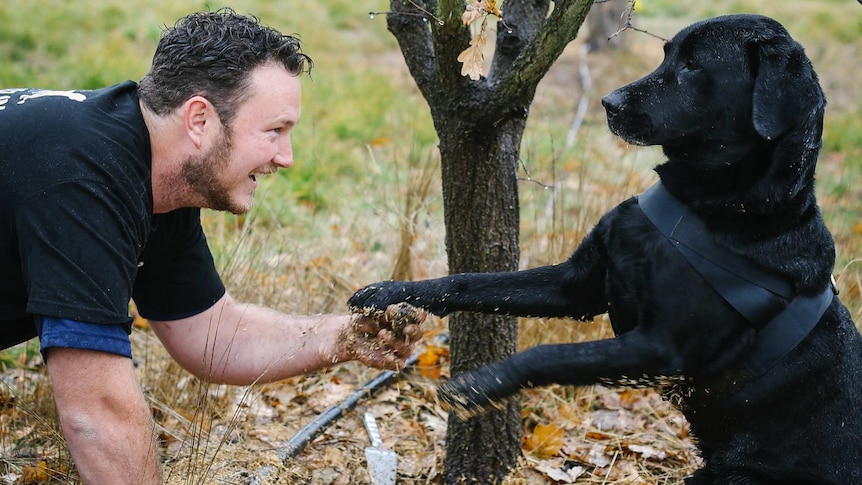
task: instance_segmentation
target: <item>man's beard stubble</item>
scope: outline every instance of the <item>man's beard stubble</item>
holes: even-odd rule
[[[232,146],[232,140],[230,132],[226,130],[224,134],[216,145],[206,154],[199,156],[190,156],[184,161],[179,175],[187,188],[202,199],[202,207],[239,214],[247,213],[252,207],[239,204],[230,198],[230,187],[220,176],[229,163]]]

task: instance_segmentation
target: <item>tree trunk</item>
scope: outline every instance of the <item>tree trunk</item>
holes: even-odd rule
[[[519,209],[517,185],[517,154],[525,123],[523,119],[503,122],[495,128],[464,127],[456,120],[442,120],[439,126],[447,251],[450,273],[473,271],[512,271],[517,269],[519,256]],[[450,412],[446,443],[447,455],[445,469],[447,483],[498,483],[518,459],[520,447],[520,406],[518,400],[510,400],[504,410],[462,422]],[[515,352],[517,339],[517,318],[461,313],[449,317],[452,375],[508,356]]]
[[[519,253],[519,208],[517,172],[521,140],[537,84],[577,33],[593,0],[558,0],[550,11],[550,0],[506,0],[503,5],[505,25],[498,28],[495,53],[488,75],[476,82],[462,76],[457,57],[469,44],[470,34],[460,19],[467,3],[463,0],[391,0],[386,24],[397,40],[413,79],[427,100],[439,139],[448,261],[450,273],[518,270]],[[497,484],[511,471],[520,453],[520,404],[515,398],[504,408],[464,422],[450,414],[446,441],[447,455],[445,469],[447,483]],[[517,348],[517,322],[515,318],[472,314],[454,314],[449,318],[452,375],[510,356]]]

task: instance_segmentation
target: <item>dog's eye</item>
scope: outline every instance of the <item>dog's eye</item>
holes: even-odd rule
[[[691,71],[695,71],[700,69],[701,67],[700,65],[695,59],[691,58],[687,58],[684,63],[683,68],[683,69]]]

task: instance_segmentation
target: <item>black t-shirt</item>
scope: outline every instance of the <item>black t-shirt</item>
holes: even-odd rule
[[[152,215],[151,156],[148,133],[139,108],[136,83],[129,82],[93,91],[0,90],[0,349],[35,337],[34,314],[93,323],[122,325],[129,331],[128,303],[132,295],[143,317],[158,319],[174,319],[194,315],[210,307],[225,291],[214,265],[200,224],[199,209],[182,209],[159,215]]]

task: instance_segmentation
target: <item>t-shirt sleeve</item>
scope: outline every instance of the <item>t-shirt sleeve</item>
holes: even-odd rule
[[[119,324],[128,327],[132,320],[127,310],[136,266],[141,227],[135,226],[133,222],[140,219],[141,214],[130,214],[129,206],[119,199],[115,192],[98,183],[82,181],[61,184],[34,194],[16,208],[15,219],[23,277],[28,297],[26,311],[30,314],[102,324]]]
[[[225,288],[218,274],[201,225],[199,209],[180,209],[166,214],[156,215],[153,220],[153,229],[146,247],[141,256],[133,293],[134,301],[141,316],[154,320],[174,320],[193,316],[211,307],[225,294]]]

